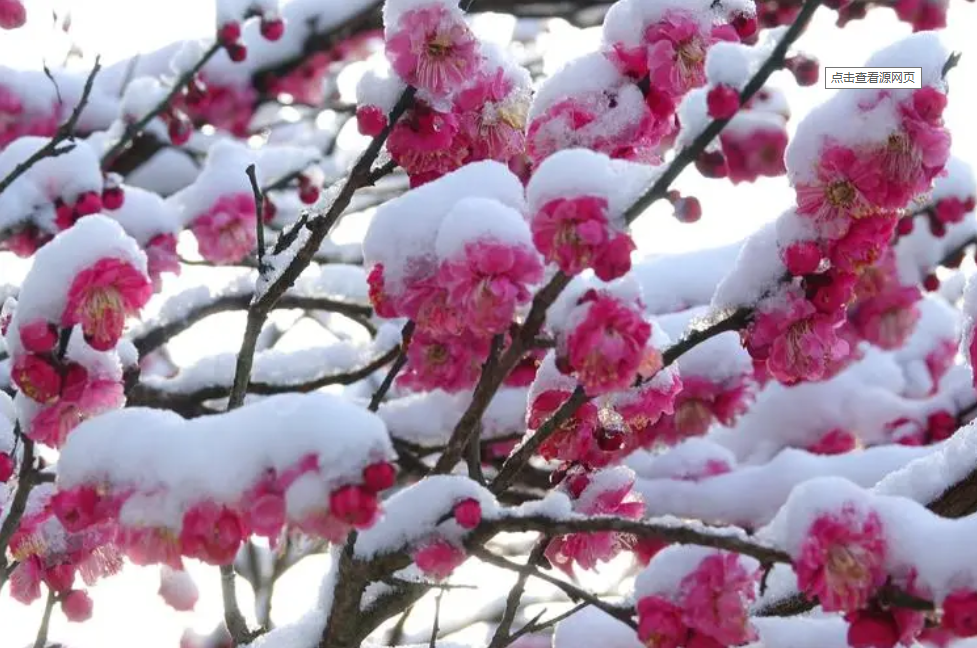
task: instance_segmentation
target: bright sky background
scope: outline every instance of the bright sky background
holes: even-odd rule
[[[87,67],[98,53],[108,63],[159,47],[180,38],[207,36],[213,27],[213,7],[210,0],[26,0],[32,26],[18,32],[0,34],[0,62],[16,67],[39,67],[45,56],[52,67],[63,61],[67,46],[63,39],[52,38],[47,19],[53,9],[62,14],[69,5],[73,15],[72,37],[84,56],[79,64]],[[50,638],[66,642],[72,648],[176,648],[184,627],[210,631],[221,614],[217,569],[192,565],[203,598],[193,614],[171,612],[156,595],[158,581],[156,568],[130,568],[122,575],[105,581],[94,590],[96,606],[93,621],[82,625],[67,625],[56,611]],[[681,225],[668,217],[668,205],[660,204],[636,224],[635,236],[644,252],[677,251],[721,244],[739,239],[789,206],[792,195],[783,180],[767,180],[734,189],[724,182],[682,178],[677,186],[683,193],[698,195],[704,207],[704,219],[695,226]],[[977,5],[959,0],[951,0],[950,27],[943,33],[951,48],[965,52],[961,64],[951,75],[952,90],[947,120],[954,137],[954,152],[977,168],[977,127],[972,116],[977,114],[977,49],[971,44],[977,29]],[[909,27],[896,21],[891,13],[881,10],[841,31],[834,30],[831,12],[821,11],[802,41],[803,48],[819,57],[824,66],[843,67],[859,66],[876,50],[909,33]],[[314,602],[326,559],[315,559],[290,572],[282,581],[274,606],[276,622],[282,623],[299,618]],[[40,604],[28,610],[6,598],[0,600],[0,631],[3,648],[15,648],[32,642],[41,614]],[[829,94],[822,86],[799,89],[785,72],[774,78],[786,90],[793,115],[792,128],[800,117]],[[240,321],[220,321],[220,333],[207,337],[208,354],[237,348]],[[12,266],[0,262],[0,280],[11,280]],[[448,599],[446,605],[468,610],[473,602]],[[571,54],[578,48],[579,34],[563,44]],[[243,609],[250,609],[249,588],[241,586]],[[424,612],[415,615],[423,627],[432,617]],[[475,576],[459,582],[485,582]],[[321,0],[325,3],[345,0]]]

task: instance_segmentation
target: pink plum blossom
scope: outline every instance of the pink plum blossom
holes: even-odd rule
[[[114,258],[104,258],[78,273],[68,290],[67,301],[61,319],[62,326],[81,324],[87,343],[97,350],[104,351],[114,348],[123,333],[126,316],[136,314],[152,295],[152,286],[147,276],[126,261]]]
[[[401,14],[397,26],[389,30],[386,45],[387,56],[395,72],[407,83],[436,96],[444,96],[472,77],[475,72],[480,58],[476,39],[460,15],[449,10],[445,4],[433,2]]]
[[[238,193],[223,196],[216,201],[208,210],[195,218],[190,224],[190,228],[197,240],[201,256],[206,260],[216,264],[232,264],[240,261],[256,247],[256,212],[254,199],[251,194]]]
[[[538,256],[533,249],[490,240],[478,240],[466,244],[463,251],[457,256],[442,263],[439,274],[440,283],[447,289],[450,301],[457,307],[469,328],[477,335],[489,336],[505,331],[511,323],[517,307],[528,302],[531,297],[529,287],[542,279],[543,268]]]
[[[640,312],[609,294],[594,293],[584,297],[578,309],[582,309],[581,316],[575,316],[575,326],[563,339],[562,352],[568,367],[588,391],[595,395],[626,388],[633,382],[645,355],[645,347],[651,336],[651,325],[643,319]]]
[[[627,232],[617,230],[610,225],[607,199],[595,196],[581,196],[574,198],[559,198],[546,203],[538,210],[531,223],[534,243],[547,260],[557,264],[564,273],[571,275],[577,274],[591,266],[602,281],[610,281],[624,275],[632,268],[630,254],[636,247]]]
[[[816,597],[825,611],[852,611],[864,607],[872,595],[885,581],[884,563],[887,549],[887,544],[881,519],[875,512],[860,513],[851,505],[846,505],[838,511],[822,513],[811,523],[794,564],[800,588],[810,597]]]

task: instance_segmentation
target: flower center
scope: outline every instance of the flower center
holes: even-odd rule
[[[449,35],[441,33],[436,35],[427,42],[426,50],[429,57],[440,59],[446,58],[450,54],[452,47],[452,43]]]
[[[87,298],[82,305],[82,309],[85,316],[89,321],[99,321],[108,314],[123,312],[124,308],[122,297],[119,291],[114,286],[107,286],[105,287],[93,288],[89,293]]]
[[[836,590],[850,584],[864,582],[868,576],[868,569],[844,546],[834,546],[828,552],[828,558],[826,566],[830,581],[835,581],[832,589]]]
[[[442,365],[448,360],[449,356],[448,350],[444,345],[436,344],[428,348],[426,352],[427,361],[431,364],[436,365]]]
[[[706,403],[698,399],[690,399],[680,404],[676,409],[675,418],[676,426],[681,433],[688,435],[699,435],[706,432],[712,419],[712,413]]]
[[[826,198],[831,205],[835,207],[849,207],[854,201],[856,193],[853,185],[846,180],[831,183],[825,190]]]
[[[677,51],[678,61],[684,68],[691,68],[700,64],[705,60],[705,53],[698,38],[694,38],[680,44]]]

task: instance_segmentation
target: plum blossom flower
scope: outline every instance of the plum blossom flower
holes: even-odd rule
[[[418,329],[442,337],[458,335],[464,330],[464,321],[460,312],[451,301],[447,290],[441,283],[437,274],[433,273],[426,276],[408,279],[405,284],[402,294],[398,295],[395,303],[397,311],[410,318],[416,323]]]
[[[18,388],[24,395],[38,403],[47,404],[55,402],[59,397],[62,387],[62,377],[58,370],[47,360],[37,355],[31,354],[23,354],[16,358],[11,369],[11,379]]]
[[[576,275],[591,266],[600,280],[610,281],[626,274],[631,268],[631,252],[636,248],[629,235],[612,227],[609,220],[607,199],[595,196],[581,196],[573,198],[559,198],[546,203],[538,210],[531,223],[534,244],[549,262],[556,263],[565,274]]]
[[[412,188],[425,184],[461,167],[470,154],[466,139],[458,136],[459,128],[458,117],[452,112],[442,112],[417,99],[413,106],[394,126],[387,141],[387,146],[392,158],[409,173]]]
[[[626,518],[639,519],[644,512],[644,504],[638,496],[632,493],[634,478],[633,472],[625,479],[611,479],[605,484],[601,477],[604,473],[596,473],[592,479],[582,475],[575,478],[587,485],[574,484],[574,480],[567,479],[572,495],[574,490],[580,490],[574,502],[574,511],[589,516],[600,515],[613,515]],[[602,532],[570,534],[556,537],[547,546],[545,554],[552,564],[572,576],[574,563],[584,570],[594,569],[599,562],[610,560],[634,541],[629,535],[611,531]],[[608,469],[615,472],[621,469]]]
[[[718,40],[738,40],[734,31],[731,35],[728,30],[708,30],[689,12],[678,10],[670,10],[665,12],[661,20],[647,28],[644,39],[648,44],[648,63],[651,85],[676,98],[682,97],[691,89],[705,84],[705,59],[709,47]]]
[[[208,261],[217,264],[231,264],[241,261],[256,245],[256,210],[253,195],[241,193],[222,196],[209,210],[193,219],[190,227],[197,240],[201,256]]]
[[[372,267],[367,278],[368,286],[369,287],[368,294],[370,301],[377,315],[384,318],[393,318],[397,317],[397,309],[393,299],[385,290],[384,268],[383,264],[378,263]]]
[[[920,313],[917,304],[922,295],[916,286],[892,286],[881,293],[856,302],[849,315],[850,321],[861,337],[882,349],[889,350],[901,347],[912,333],[920,317]]]
[[[61,325],[67,327],[80,324],[89,345],[96,350],[105,351],[114,348],[122,335],[126,316],[136,314],[152,295],[152,285],[147,277],[128,262],[115,258],[103,258],[77,274],[68,290],[66,305],[61,318]]]
[[[83,422],[106,412],[121,408],[125,402],[124,388],[119,382],[80,375],[73,379],[70,371],[60,399],[38,412],[31,422],[27,434],[33,440],[55,448],[60,448],[74,429]]]
[[[642,318],[640,311],[607,293],[589,291],[582,299],[573,314],[574,327],[558,341],[560,353],[573,373],[590,394],[596,395],[619,389],[625,389],[633,383],[646,354],[645,348],[651,336],[652,326]]]
[[[849,354],[849,344],[839,336],[838,327],[842,313],[829,315],[818,312],[814,305],[799,294],[789,291],[780,299],[761,306],[754,321],[744,333],[745,344],[752,357],[766,361],[766,367],[774,378],[786,384],[794,384],[801,381],[815,381],[825,379],[831,375],[831,367]]]
[[[444,539],[437,538],[418,547],[413,554],[413,561],[423,573],[436,580],[442,580],[446,578],[459,566],[466,560],[466,554],[462,549]]]
[[[716,552],[703,559],[692,573],[687,574],[679,586],[680,600],[684,622],[691,628],[714,639],[722,646],[743,644],[756,639],[757,635],[749,621],[749,607],[755,599],[759,573],[758,569],[748,569],[739,555],[729,552]]]
[[[154,290],[159,291],[162,285],[162,273],[167,272],[178,276],[181,271],[180,259],[177,253],[177,240],[174,234],[159,234],[150,239],[144,250],[147,257],[148,273],[153,284]]]
[[[199,592],[193,580],[185,570],[176,570],[164,565],[161,570],[160,585],[157,593],[170,607],[177,611],[192,611],[199,598]]]
[[[884,202],[884,186],[881,172],[872,158],[840,145],[829,145],[822,150],[817,166],[816,179],[813,183],[800,182],[796,184],[798,213],[812,219],[818,227],[821,235],[830,238],[839,238],[846,232],[852,220],[872,215]]]
[[[753,182],[760,177],[778,177],[786,174],[784,155],[789,140],[785,128],[773,128],[766,126],[750,129],[726,129],[720,136],[721,149],[725,159],[728,177],[733,184],[744,182]]]
[[[565,461],[574,461],[585,455],[593,443],[593,434],[597,427],[598,408],[591,400],[580,407],[551,434],[547,438],[539,447],[538,453],[547,460],[558,459]],[[530,430],[535,430],[553,415],[570,397],[570,392],[559,389],[550,389],[542,392],[530,402],[527,423]]]
[[[644,644],[650,648],[680,648],[686,646],[690,630],[683,620],[683,612],[681,607],[663,597],[657,596],[647,596],[641,598],[636,605],[639,621],[638,636]]]
[[[286,520],[286,508],[283,488],[272,472],[267,474],[244,495],[241,508],[244,514],[245,525],[255,534],[275,539],[283,528]]]
[[[387,56],[395,72],[408,84],[437,96],[444,96],[472,77],[480,59],[477,40],[462,18],[439,1],[402,13],[396,28],[387,36],[386,47]]]
[[[834,268],[842,271],[859,273],[862,269],[877,262],[890,244],[898,221],[896,214],[889,212],[885,212],[854,221],[844,236],[829,243],[828,256]]]
[[[477,335],[488,336],[505,331],[511,323],[517,306],[527,303],[531,297],[529,286],[540,281],[543,275],[543,267],[538,255],[533,248],[480,239],[466,244],[463,251],[456,257],[443,261],[439,274],[440,283],[448,290],[449,298],[465,319],[467,326]]]
[[[194,506],[185,512],[179,537],[182,553],[190,557],[196,558],[213,565],[226,565],[233,561],[241,544],[245,538],[245,530],[241,518],[233,510],[210,501],[205,501]]]
[[[825,611],[850,611],[864,608],[875,590],[884,583],[886,576],[884,565],[887,549],[887,544],[881,519],[875,512],[859,513],[852,504],[847,504],[838,511],[819,514],[809,527],[804,541],[794,562],[800,588],[810,597],[816,596]]]
[[[398,379],[398,383],[406,387],[419,390],[440,389],[453,392],[472,387],[478,378],[481,366],[488,354],[490,344],[488,339],[468,333],[456,335],[440,336],[434,335],[424,330],[419,330],[412,336],[407,353],[407,364],[404,371]]]
[[[72,590],[65,595],[61,602],[61,608],[67,619],[72,622],[84,622],[91,618],[93,607],[93,602],[85,590]]]
[[[183,569],[183,565],[181,553],[181,535],[179,531],[163,527],[122,525],[120,529],[119,542],[132,564],[143,566],[157,564],[163,564],[175,569]]]
[[[529,102],[528,92],[506,77],[505,70],[500,67],[494,72],[482,72],[464,89],[457,93],[454,99],[454,109],[458,117],[460,134],[467,140],[470,153],[469,161],[490,160],[506,162],[525,148],[525,131]]]

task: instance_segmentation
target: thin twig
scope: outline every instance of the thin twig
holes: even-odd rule
[[[393,348],[360,366],[347,371],[324,373],[300,382],[286,383],[247,382],[243,394],[271,395],[292,392],[307,393],[332,385],[350,385],[365,379],[381,368],[395,359],[399,352],[399,346]],[[174,392],[140,384],[135,387],[130,398],[131,404],[138,404],[166,409],[178,409],[189,404],[228,397],[235,398],[235,386],[218,385],[201,388],[190,392]],[[236,409],[243,401],[243,395],[236,400],[237,404],[228,409]]]
[[[18,474],[17,488],[6,517],[0,527],[0,588],[3,585],[8,575],[7,547],[25,512],[29,494],[35,483],[36,470],[34,464],[34,442],[20,431],[19,421],[15,428],[15,436],[21,438],[23,446],[22,457]]]
[[[247,167],[246,172],[252,188],[255,203],[256,215],[256,232],[257,256],[260,274],[264,271],[265,244],[264,235],[264,205],[263,192],[257,181],[255,164],[252,164]]]
[[[416,324],[412,321],[408,321],[403,327],[401,336],[402,340],[398,354],[394,362],[381,384],[372,396],[368,409],[370,412],[377,412],[381,403],[392,385],[396,377],[406,364],[407,360],[407,354],[410,343]]]
[[[502,648],[510,643],[511,638],[509,634],[517,612],[520,606],[523,593],[530,574],[530,568],[535,566],[538,561],[543,555],[550,539],[547,535],[537,541],[530,553],[524,566],[519,573],[516,581],[507,595],[506,604],[502,617],[489,644],[488,648]]]
[[[51,618],[54,606],[57,601],[57,596],[53,590],[48,589],[48,592],[41,622],[32,648],[46,648],[48,639]]]
[[[727,125],[731,119],[717,119],[710,122],[691,144],[680,151],[648,190],[635,201],[624,213],[625,221],[630,224],[656,201],[666,197],[670,185],[688,165],[695,161],[706,148]],[[782,68],[785,57],[790,47],[802,33],[821,3],[821,0],[806,0],[794,21],[772,51],[768,58],[749,81],[740,94],[740,105],[745,105],[763,86],[772,73]]]
[[[17,165],[9,174],[0,181],[0,194],[4,191],[18,178],[28,171],[31,167],[42,159],[50,157],[56,157],[73,150],[74,145],[68,145],[58,149],[58,145],[68,139],[74,139],[74,130],[91,94],[95,77],[101,69],[100,58],[96,58],[95,63],[87,79],[78,103],[73,110],[69,117],[57,130],[48,142],[25,160]]]
[[[150,123],[170,106],[173,100],[222,47],[220,43],[215,41],[192,67],[182,73],[174,82],[172,86],[162,100],[140,119],[127,125],[120,139],[111,146],[103,155],[101,159],[101,165],[104,169],[110,167],[117,157],[137,136],[141,134]]]
[[[484,562],[502,568],[521,573],[523,569],[527,570],[531,576],[554,585],[568,595],[574,601],[585,601],[607,613],[637,631],[637,625],[633,618],[633,610],[629,607],[615,605],[604,601],[585,590],[577,586],[550,575],[530,565],[519,565],[484,549],[476,548],[471,553]]]
[[[437,594],[435,600],[435,611],[431,634],[429,644],[429,648],[436,648],[439,629],[439,619],[440,615],[442,598],[445,590],[441,589]]]
[[[240,310],[248,308],[252,294],[242,292],[221,295],[212,301],[194,306],[179,319],[158,324],[142,329],[135,333],[131,340],[142,357],[155,350],[177,335],[187,330],[200,321],[215,314],[233,310]],[[372,308],[367,305],[342,301],[324,297],[311,297],[287,294],[276,304],[279,309],[300,309],[310,311],[323,311],[340,314],[362,324],[372,315]]]

